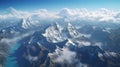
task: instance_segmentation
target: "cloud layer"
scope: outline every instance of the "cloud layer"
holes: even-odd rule
[[[82,9],[72,9],[64,8],[59,11],[55,12],[49,11],[45,9],[41,9],[32,11],[31,12],[27,11],[23,11],[17,10],[11,7],[9,8],[9,12],[8,14],[4,14],[0,15],[0,20],[3,21],[10,19],[21,18],[27,19],[28,18],[33,19],[30,21],[34,20],[34,23],[45,21],[52,22],[56,22],[60,20],[63,20],[65,22],[80,21],[95,22],[120,22],[120,11],[118,10],[119,11],[115,10],[117,11],[110,10],[103,8],[96,10],[92,11],[84,8]]]
[[[58,49],[60,48],[56,49],[54,53],[50,53],[47,55],[51,56],[49,57],[53,59],[53,62],[60,63],[74,63],[75,60],[76,62],[75,56],[76,58],[76,53],[72,51],[71,51],[67,48]],[[55,57],[56,55],[56,59]]]
[[[32,32],[28,32],[30,33],[26,33],[18,36],[19,37],[7,38],[3,38],[0,40],[0,44],[1,43],[9,44],[10,47],[11,45],[11,47],[16,43],[23,38],[28,36],[32,34]]]

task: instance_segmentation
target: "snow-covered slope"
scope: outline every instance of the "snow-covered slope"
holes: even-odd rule
[[[64,40],[64,37],[62,35],[62,27],[57,23],[54,24],[50,26],[46,29],[44,35],[43,33],[44,38],[45,36],[49,42],[55,43],[60,42]]]

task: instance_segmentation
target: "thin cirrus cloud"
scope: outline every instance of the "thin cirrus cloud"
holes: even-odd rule
[[[41,9],[29,12],[30,11],[23,11],[17,10],[11,7],[10,10],[11,11],[7,14],[4,14],[0,15],[0,19],[3,20],[9,19],[12,18],[10,19],[17,18],[29,18],[34,19],[34,20],[39,22],[40,21],[56,22],[59,20],[62,20],[60,19],[64,20],[64,22],[80,21],[84,21],[95,22],[120,22],[120,11],[118,10],[119,11],[110,10],[103,8],[96,10],[92,11],[85,8],[79,9],[74,9],[64,8],[59,11],[55,12],[54,11],[52,12],[45,9]]]

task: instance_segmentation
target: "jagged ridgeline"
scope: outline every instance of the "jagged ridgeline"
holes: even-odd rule
[[[94,13],[98,15],[98,20],[94,19],[93,15],[86,17],[88,16],[82,16],[88,14],[84,12],[87,10],[78,10],[78,12],[82,12],[80,14],[75,11],[68,9],[64,9],[58,13],[50,13],[45,10],[40,10],[39,12],[27,13],[15,10],[14,8],[10,8],[12,12],[12,17],[8,19],[3,19],[0,23],[0,63],[2,67],[119,67],[120,65],[120,53],[119,55],[120,49],[119,43],[120,36],[119,38],[120,33],[119,29],[120,25],[119,23],[105,22],[100,20],[101,18],[105,19],[103,17],[99,18],[99,14],[101,14],[100,12],[102,11],[103,16],[107,14],[108,13],[103,11],[103,10]],[[94,21],[88,21],[92,19],[89,17],[93,17],[92,20]],[[118,19],[115,20],[118,21]]]
[[[115,23],[115,27],[112,23],[110,27],[110,23],[108,26],[101,26],[93,24],[79,23],[76,24],[72,23],[65,23],[63,24],[58,22],[48,23],[43,23],[37,26],[31,24],[33,20],[29,18],[30,19],[21,19],[19,23],[14,25],[3,28],[1,28],[0,35],[1,39],[0,40],[0,54],[0,61],[2,66],[11,66],[16,67],[16,65],[19,67],[87,67],[119,67],[120,60],[120,56],[118,47],[120,47],[116,45],[120,42],[119,41],[119,30],[115,30],[118,28]],[[114,46],[114,49],[110,47],[108,46]],[[13,58],[14,56],[14,59],[10,60],[9,59]],[[10,62],[15,62],[13,63],[8,63]],[[118,37],[117,39],[114,38]],[[13,49],[8,49],[11,48]],[[14,48],[15,46],[15,50]]]

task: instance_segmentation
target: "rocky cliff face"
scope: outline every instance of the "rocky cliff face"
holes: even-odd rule
[[[19,66],[24,67],[58,67],[92,67],[103,67],[120,66],[119,64],[120,60],[120,54],[118,53],[106,51],[102,49],[102,48],[97,45],[93,45],[94,43],[88,41],[90,41],[88,37],[85,37],[85,35],[80,35],[76,28],[71,27],[71,25],[69,26],[68,31],[69,35],[71,35],[71,37],[67,36],[66,37],[62,37],[62,35],[67,35],[61,31],[58,28],[57,30],[56,24],[54,28],[54,26],[49,26],[51,27],[46,28],[45,32],[38,31],[33,34],[29,36],[24,38],[19,42],[21,45],[13,55],[17,57],[17,61]],[[65,39],[60,39],[63,38]],[[74,31],[76,30],[76,32]],[[52,32],[54,33],[51,33]],[[58,35],[60,36],[57,36]]]
[[[90,25],[88,26],[83,26],[83,28],[78,29],[78,28],[70,23],[66,24],[66,26],[63,26],[57,23],[53,23],[55,24],[45,25],[47,26],[42,26],[36,29],[32,29],[34,28],[28,26],[29,29],[26,29],[21,26],[22,24],[12,26],[1,29],[0,34],[1,39],[0,40],[0,46],[4,47],[2,48],[0,48],[1,52],[0,53],[0,61],[3,65],[6,58],[9,53],[9,47],[6,47],[8,45],[9,46],[10,46],[10,44],[18,43],[21,45],[13,52],[15,53],[11,53],[10,56],[13,56],[17,58],[12,61],[16,61],[19,67],[118,67],[120,62],[120,56],[119,51],[117,52],[112,51],[112,48],[111,51],[104,48],[103,47],[108,45],[110,43],[109,38],[106,37],[110,34],[110,30],[104,30],[107,28],[94,27]],[[28,31],[32,31],[30,32],[28,34]],[[4,43],[7,44],[7,45],[4,45]],[[103,35],[100,35],[101,34]]]

